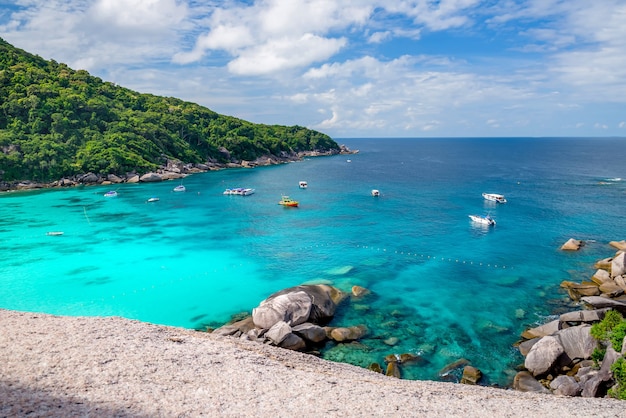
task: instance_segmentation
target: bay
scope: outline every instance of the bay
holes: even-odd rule
[[[331,325],[366,325],[370,333],[357,344],[325,346],[322,357],[366,367],[390,354],[412,353],[422,360],[402,368],[403,378],[443,380],[459,376],[439,374],[446,365],[463,357],[484,372],[487,384],[508,385],[521,359],[514,345],[522,331],[572,307],[559,285],[563,280],[586,281],[593,273],[593,262],[615,253],[607,242],[625,239],[626,167],[619,160],[626,152],[626,140],[618,138],[493,138],[367,139],[338,139],[359,154],[314,158],[279,166],[209,172],[186,177],[184,194],[172,192],[177,183],[129,184],[0,194],[0,308],[65,315],[121,316],[153,323],[199,329],[219,326],[238,313],[251,311],[261,300],[277,290],[308,282],[327,282],[347,291],[355,284],[371,289],[372,296],[343,304]],[[468,214],[490,214],[498,223],[487,229],[471,223]],[[587,242],[580,252],[559,252],[559,246],[571,237]],[[224,196],[223,190],[236,187],[251,187],[257,191],[252,196]],[[482,199],[481,192],[504,193],[509,203],[496,205]],[[285,208],[277,204],[283,194],[300,201],[300,208]],[[103,196],[110,188],[118,192],[116,199]],[[308,181],[308,189],[297,187],[300,180]],[[380,197],[371,197],[371,189],[380,189]],[[62,231],[64,235],[48,236],[50,231]],[[159,202],[146,202],[152,196],[159,196]]]

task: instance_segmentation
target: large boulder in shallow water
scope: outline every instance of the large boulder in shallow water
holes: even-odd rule
[[[253,309],[252,316],[254,324],[258,327],[268,329],[280,322],[284,322],[292,326],[301,324],[307,321],[310,313],[312,304],[311,297],[302,291],[298,291],[290,293],[274,295],[267,299],[261,302],[257,308]]]
[[[571,238],[561,246],[561,250],[570,251],[576,251],[580,249],[583,244],[583,241],[574,239],[575,238]]]
[[[330,321],[334,315],[337,305],[345,296],[343,292],[329,285],[321,284],[317,285],[303,285],[285,289],[271,295],[253,310],[253,321],[258,328],[269,328],[279,321],[286,321],[291,327],[308,322],[319,324],[324,324]]]

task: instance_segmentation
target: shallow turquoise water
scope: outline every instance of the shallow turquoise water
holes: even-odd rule
[[[373,361],[382,362],[386,354],[407,352],[422,355],[423,362],[402,368],[404,378],[440,380],[439,370],[452,361],[465,357],[486,374],[486,383],[507,385],[520,357],[512,346],[523,329],[567,308],[567,299],[558,287],[561,280],[586,280],[593,272],[593,261],[614,254],[608,241],[625,239],[626,167],[615,158],[626,153],[626,139],[348,139],[340,141],[361,152],[355,155],[315,158],[287,165],[199,174],[185,178],[186,193],[171,192],[176,183],[117,185],[118,198],[104,198],[107,187],[89,187],[0,195],[0,287],[0,308],[68,315],[117,315],[149,322],[193,328],[220,325],[239,312],[248,312],[273,291],[306,282],[324,280],[348,291],[355,283],[373,290],[372,297],[342,305],[332,325],[367,325],[371,333],[358,344],[325,347],[324,357],[366,366]],[[489,213],[498,221],[495,229],[473,226],[467,215]],[[557,248],[571,236],[588,242],[581,252],[563,253]],[[510,203],[496,206],[481,199],[481,192],[504,193]],[[222,190],[235,187],[255,187],[253,196],[223,196]],[[284,193],[301,202],[298,209],[283,208],[276,203]],[[382,190],[379,199],[369,195],[373,187]],[[298,180],[307,180],[309,189],[299,189]],[[383,341],[396,337],[399,343],[391,347]],[[48,231],[64,231],[63,236],[46,236]],[[160,202],[145,203],[150,196],[160,196]]]

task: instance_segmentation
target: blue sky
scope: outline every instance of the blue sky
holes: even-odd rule
[[[351,0],[180,1],[174,0],[0,0],[0,36],[15,46],[138,91],[174,97],[198,103],[218,112],[258,123],[307,126],[335,137],[562,136],[626,136],[626,0],[438,0]]]

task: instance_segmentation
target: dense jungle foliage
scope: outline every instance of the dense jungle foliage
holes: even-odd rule
[[[85,70],[75,71],[64,64],[46,60],[14,47],[0,38],[0,180],[31,180],[46,181],[87,172],[121,174],[132,171],[142,173],[154,170],[168,158],[181,160],[186,163],[206,162],[210,159],[225,163],[225,154],[218,151],[220,147],[227,148],[233,160],[252,160],[264,155],[279,155],[283,152],[339,149],[338,144],[327,135],[298,126],[261,125],[218,114],[204,107],[174,98],[138,93],[92,76]]]

